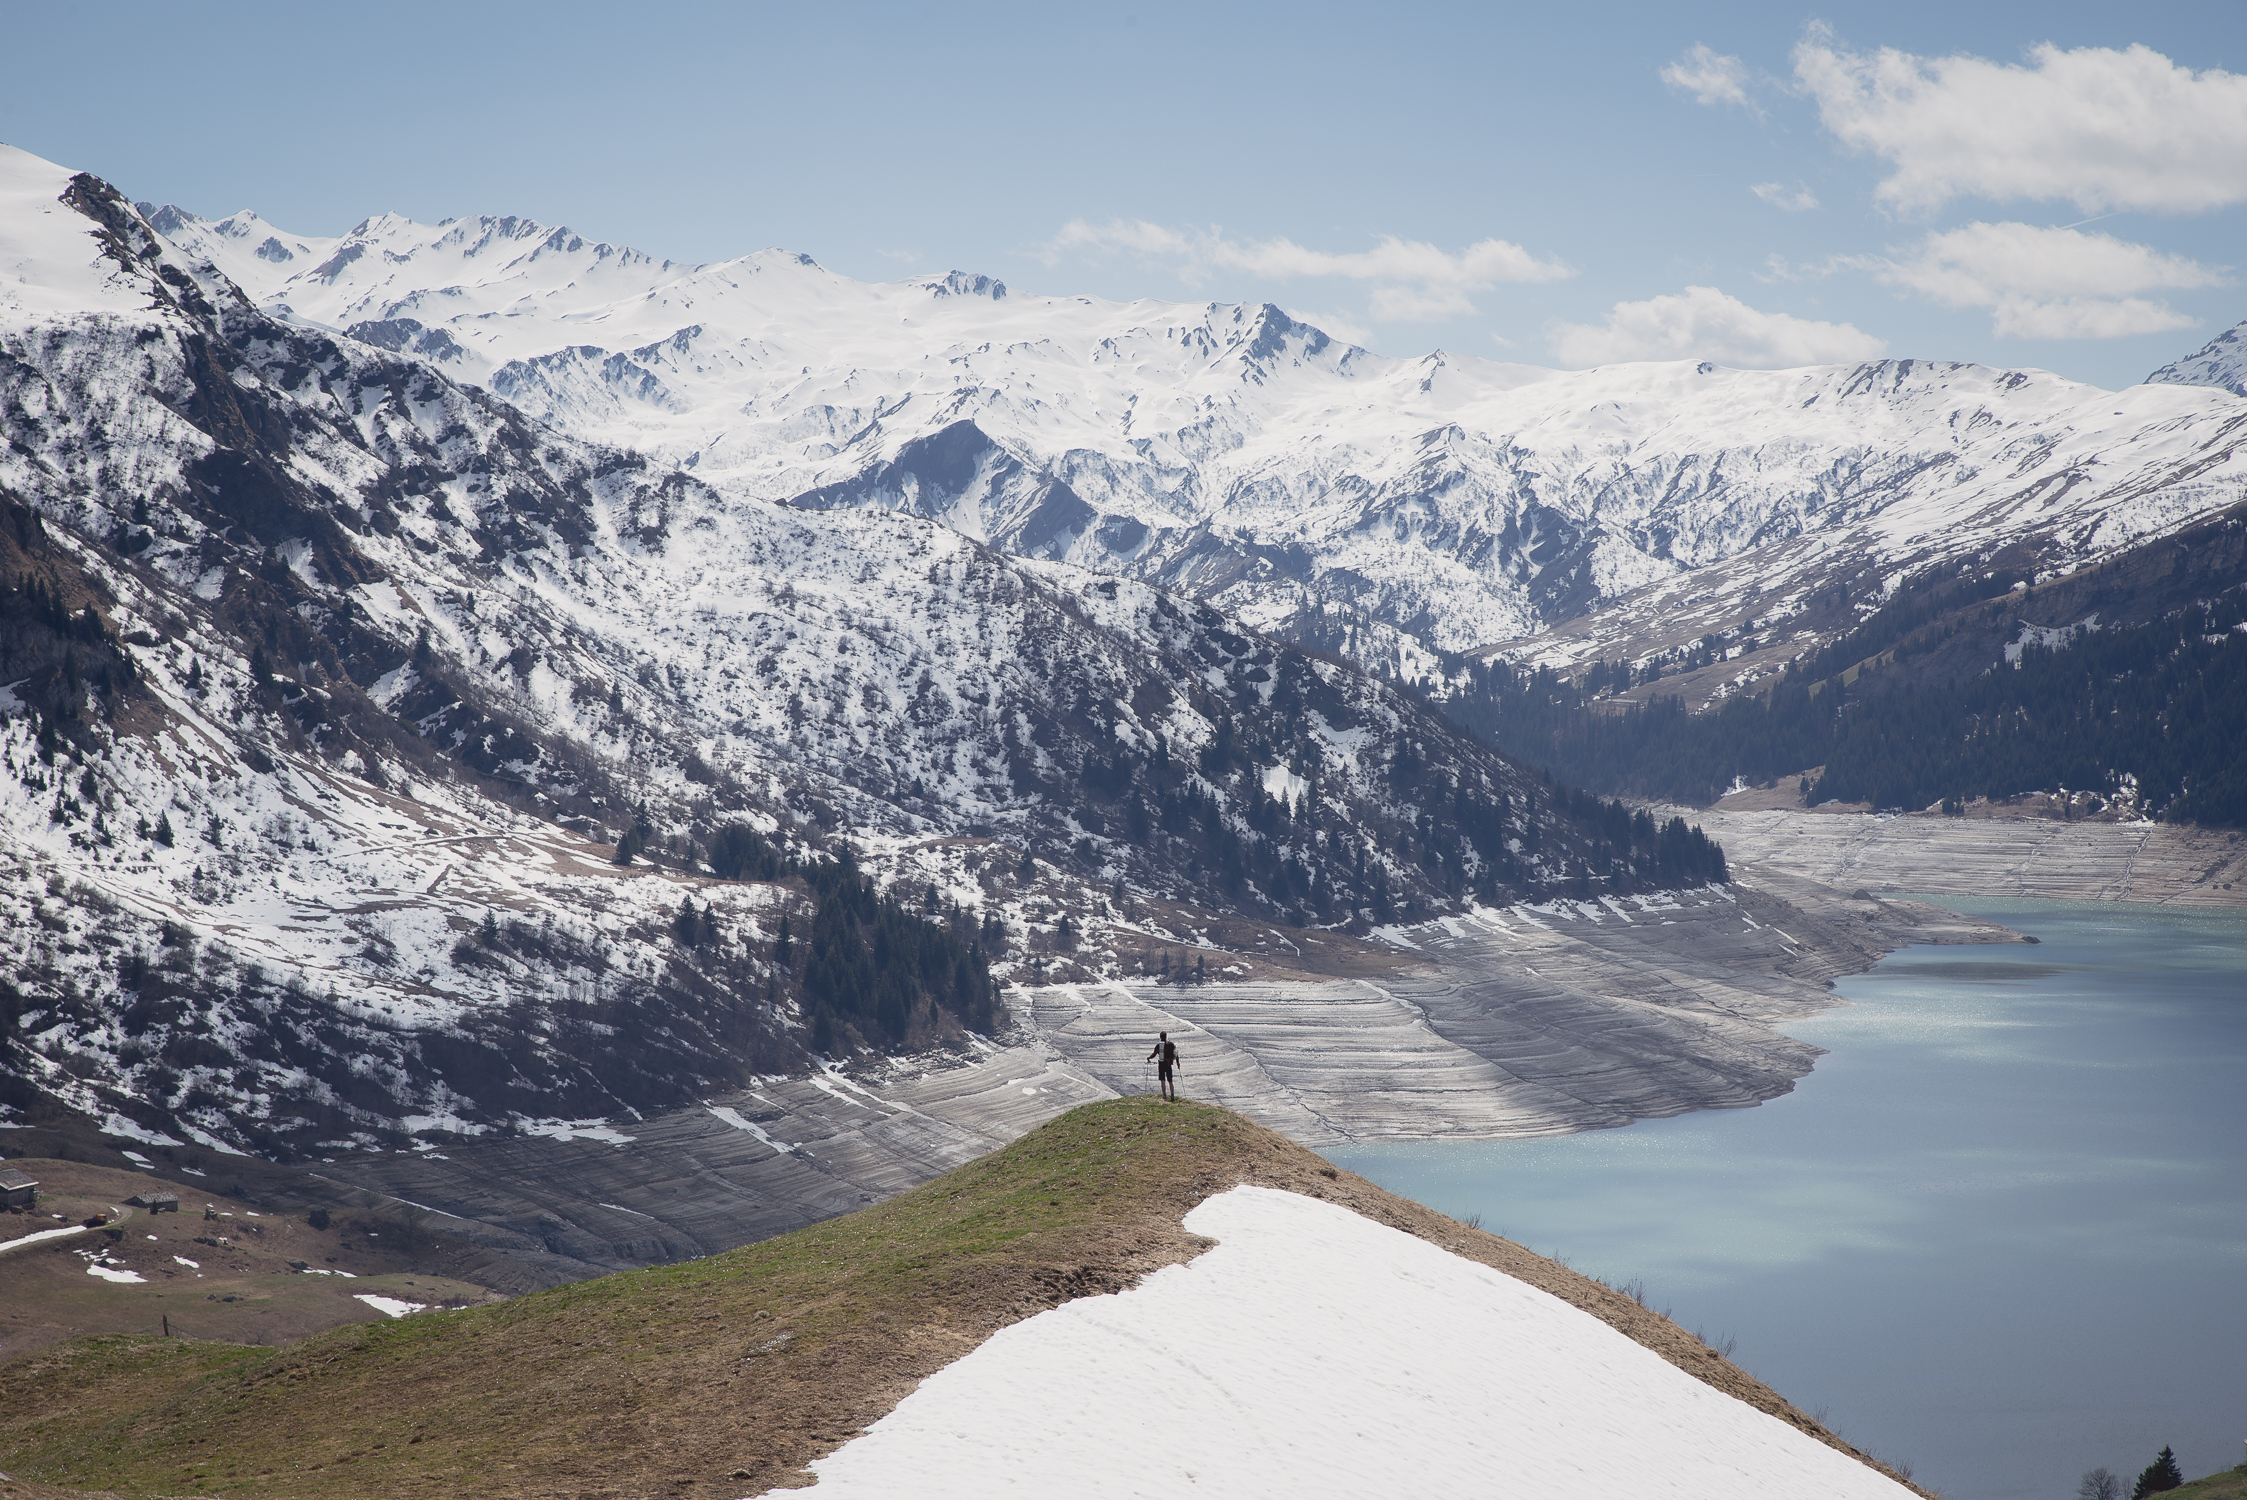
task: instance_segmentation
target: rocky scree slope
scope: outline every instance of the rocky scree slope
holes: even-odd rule
[[[673,1106],[716,1086],[805,1067],[811,1051],[947,1047],[1000,1023],[984,979],[1033,938],[1022,889],[1035,880],[1356,929],[1485,897],[1537,894],[1616,862],[1653,884],[1721,878],[1721,854],[1695,842],[1692,868],[1665,869],[1537,779],[1341,661],[1310,655],[1146,584],[1008,556],[922,519],[868,511],[820,513],[732,498],[692,474],[553,431],[428,359],[271,318],[210,263],[186,259],[105,183],[0,149],[0,483],[7,695],[0,733],[10,1110],[72,1109],[161,1139],[294,1152]],[[868,892],[854,854],[892,873],[889,892]]]
[[[563,430],[682,466],[727,496],[906,511],[1012,552],[1162,583],[1296,639],[1319,613],[1344,619],[1360,659],[1405,668],[1416,650],[1497,645],[1580,620],[1572,635],[1539,642],[1537,659],[1633,655],[1751,619],[1815,646],[1830,632],[1813,607],[1831,593],[1869,609],[1895,575],[1935,565],[2062,570],[2247,496],[2237,393],[2158,383],[2115,394],[2041,373],[1915,359],[1770,372],[1671,362],[1560,372],[1444,354],[1388,359],[1335,340],[1273,307],[1029,295],[965,272],[866,285],[777,249],[705,266],[680,265],[520,218],[471,217],[431,226],[384,214],[335,239],[289,235],[246,213],[212,222],[166,207],[152,221],[188,258],[222,269],[275,316],[415,355]]]

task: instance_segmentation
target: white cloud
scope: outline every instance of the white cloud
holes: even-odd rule
[[[1958,197],[2071,201],[2086,213],[2125,209],[2190,212],[2247,201],[2247,76],[2211,69],[2197,73],[2144,46],[2064,50],[2047,43],[2031,49],[2027,65],[1997,63],[1964,54],[1930,58],[1889,49],[1866,55],[1838,50],[1826,28],[1814,26],[1794,51],[1795,79],[1816,100],[1824,126],[1847,145],[1886,159],[1894,169],[1876,190],[1880,201],[1901,211],[1930,210]]]
[[[2105,338],[2185,328],[2194,320],[2138,293],[2225,285],[2224,270],[2105,234],[2016,223],[1975,223],[1929,235],[1909,257],[1866,261],[1881,281],[1953,308],[1988,308],[1998,336],[2029,338]]]
[[[1799,183],[1791,189],[1782,183],[1768,182],[1752,185],[1750,190],[1765,203],[1789,212],[1801,212],[1817,208],[1820,204],[1807,186]]]
[[[1697,44],[1661,70],[1659,77],[1672,88],[1691,95],[1702,105],[1733,104],[1760,115],[1761,111],[1746,91],[1752,75],[1740,57],[1720,54],[1704,44]]]
[[[1474,314],[1476,307],[1466,291],[1455,285],[1379,285],[1370,294],[1368,311],[1376,322],[1434,323]]]
[[[1541,283],[1572,277],[1574,270],[1558,260],[1540,260],[1518,244],[1487,238],[1453,254],[1429,243],[1386,236],[1370,251],[1338,253],[1314,250],[1285,239],[1251,241],[1228,238],[1220,229],[1178,230],[1140,220],[1093,224],[1074,219],[1041,249],[1048,265],[1068,251],[1127,251],[1170,263],[1191,283],[1216,270],[1235,270],[1270,279],[1339,278],[1373,283],[1369,310],[1376,321],[1438,321],[1475,312],[1471,294],[1502,283]]]
[[[2136,298],[2111,299],[2076,297],[2038,301],[2013,299],[2001,302],[1994,308],[1993,327],[1997,337],[2052,339],[2100,339],[2185,329],[2195,326],[2196,320],[2158,301]]]
[[[1830,255],[1819,261],[1798,264],[1789,261],[1781,254],[1774,252],[1767,255],[1761,269],[1753,273],[1758,280],[1768,284],[1805,282],[1825,279],[1841,272],[1876,268],[1883,263],[1876,257],[1842,254]]]
[[[1826,323],[1759,311],[1711,287],[1689,286],[1684,293],[1616,304],[1603,326],[1562,324],[1553,331],[1552,348],[1564,366],[1578,367],[1643,360],[1701,359],[1739,368],[1781,368],[1872,359],[1884,352],[1886,343],[1846,323]]]

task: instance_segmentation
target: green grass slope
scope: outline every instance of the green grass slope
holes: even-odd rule
[[[2172,1500],[2247,1500],[2247,1462],[2239,1466],[2191,1481],[2168,1493]]]
[[[1114,1292],[1207,1246],[1178,1222],[1198,1202],[1243,1181],[1324,1197],[1524,1279],[1592,1312],[1691,1373],[1851,1453],[1801,1413],[1668,1321],[1599,1283],[1379,1189],[1272,1132],[1221,1109],[1135,1097],[1080,1107],[999,1151],[880,1205],[769,1241],[680,1265],[627,1272],[479,1307],[330,1330],[278,1350],[124,1335],[76,1340],[0,1365],[0,1471],[44,1485],[144,1496],[218,1495],[254,1500],[672,1497],[723,1500],[807,1479],[802,1468],[878,1419],[919,1382],[1008,1324],[1077,1296]]]

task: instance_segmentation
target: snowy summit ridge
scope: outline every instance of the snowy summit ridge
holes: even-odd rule
[[[2147,383],[2213,387],[2247,397],[2247,321],[2243,321],[2220,334],[2196,353],[2164,366],[2147,376]]]
[[[334,239],[290,237],[248,214],[209,223],[163,208],[164,233],[278,315],[426,358],[564,431],[687,469],[724,497],[907,511],[1018,554],[1076,563],[1189,591],[1270,628],[1293,629],[1318,607],[1406,631],[1424,646],[1460,649],[1511,641],[1791,538],[1809,544],[1772,564],[1753,613],[1783,616],[1805,596],[1841,586],[1860,596],[1886,576],[2026,545],[2046,568],[2068,568],[2247,495],[2247,463],[2229,451],[2239,394],[2162,384],[2115,394],[2042,373],[1917,360],[1750,372],[1685,361],[1560,372],[1446,354],[1390,359],[1339,341],[1271,306],[1034,295],[965,273],[862,284],[785,250],[690,267],[518,218],[477,217],[428,226],[387,214]]]

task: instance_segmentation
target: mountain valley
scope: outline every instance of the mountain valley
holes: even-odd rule
[[[1507,761],[1397,689],[1146,584],[1008,556],[918,517],[730,500],[691,473],[558,433],[421,358],[269,318],[207,264],[186,263],[107,185],[13,152],[6,156],[10,283],[6,356],[7,723],[9,1111],[19,1125],[65,1114],[153,1144],[298,1157],[640,1115],[807,1072],[816,1056],[968,1054],[1006,1021],[997,983],[1117,972],[1204,977],[1215,931],[1244,959],[1349,972],[1373,929],[1483,903],[1697,887],[1724,878],[1721,852],[1690,828],[1596,801]]]
[[[1274,308],[1029,296],[967,273],[868,286],[783,251],[685,267],[518,219],[372,220],[333,240],[133,204],[100,180],[0,147],[0,804],[1,1119],[22,1148],[135,1171],[120,1141],[239,1180],[248,1201],[437,1212],[475,1252],[478,1284],[514,1290],[727,1248],[895,1194],[1076,1104],[1144,1087],[1132,1049],[1157,1026],[1191,1038],[1197,1090],[1307,1141],[1554,1132],[1775,1097],[1812,1065],[1779,1028],[1889,946],[2009,935],[1858,890],[1851,864],[1728,811],[1744,862],[1694,826],[1719,793],[1841,773],[1840,742],[1732,732],[1765,693],[1946,691],[2033,647],[2207,614],[2210,671],[2233,661],[2247,399],[2225,386],[2222,341],[2160,382],[2114,394],[2040,374],[1911,361],[1775,372],[1680,364],[1553,372],[1441,355],[1397,361],[1346,345]],[[2184,769],[2098,764],[2085,816],[2226,815]],[[2132,868],[2167,825],[2088,857]],[[1618,708],[1677,714],[1620,739]],[[1869,808],[1919,805],[1835,780]]]

